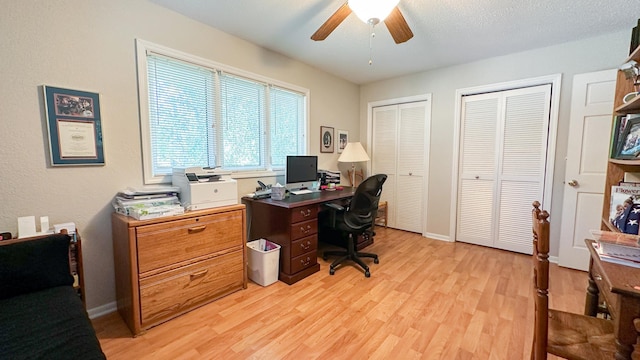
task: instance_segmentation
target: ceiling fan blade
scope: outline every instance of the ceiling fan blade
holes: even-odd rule
[[[407,41],[413,37],[413,34],[406,21],[404,17],[397,6],[393,10],[388,17],[384,21],[384,22],[396,43],[399,44]]]
[[[347,16],[351,14],[352,10],[351,9],[346,2],[334,13],[325,22],[311,37],[312,40],[319,41],[324,40]]]

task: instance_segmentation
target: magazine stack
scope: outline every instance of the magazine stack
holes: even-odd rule
[[[637,235],[639,231],[640,213],[640,182],[622,182],[618,185],[611,187],[611,193],[610,212],[609,219],[610,223],[622,233]]]
[[[595,240],[594,246],[601,260],[618,264],[640,268],[640,236],[636,235],[607,231],[592,230],[591,232]]]
[[[121,214],[132,217],[138,220],[145,220],[159,217],[183,214],[184,210],[178,197],[179,188],[172,186],[156,186],[152,187],[146,187],[139,189],[129,188],[117,193],[113,200],[112,204],[116,211]]]

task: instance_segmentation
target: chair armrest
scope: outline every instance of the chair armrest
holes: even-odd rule
[[[345,209],[344,207],[338,204],[332,203],[325,203],[324,205],[332,210],[337,211],[344,211]]]
[[[322,205],[329,209],[330,214],[329,215],[329,223],[332,228],[335,227],[336,223],[336,213],[345,211],[345,207],[342,206],[336,203],[326,203]]]

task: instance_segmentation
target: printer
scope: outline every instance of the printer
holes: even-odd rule
[[[180,200],[183,207],[187,210],[197,210],[238,204],[238,197],[237,184],[236,180],[230,178],[231,171],[224,171],[218,168],[198,167],[188,167],[184,168],[173,168],[172,179],[172,185],[180,187]]]

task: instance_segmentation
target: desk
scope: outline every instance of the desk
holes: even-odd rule
[[[634,319],[640,318],[640,292],[632,287],[640,285],[640,269],[603,261],[599,257],[592,245],[594,240],[585,240],[591,256],[590,263],[588,285],[585,306],[585,315],[596,316],[598,304],[598,294],[602,295],[607,304],[608,309],[614,322],[614,327],[617,349],[616,360],[631,359],[633,346],[636,342],[638,335],[633,323]]]
[[[322,204],[351,198],[353,194],[353,188],[346,187],[342,190],[313,192],[309,194],[293,195],[289,194],[284,200],[263,199],[258,201],[248,197],[243,197],[242,201],[246,206],[248,211],[249,241],[261,238],[265,238],[281,246],[279,280],[290,285],[318,271],[321,267],[317,262],[318,224],[318,213]]]

